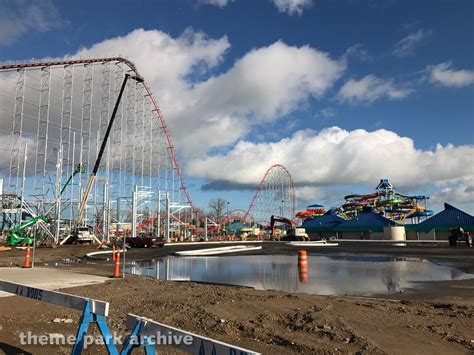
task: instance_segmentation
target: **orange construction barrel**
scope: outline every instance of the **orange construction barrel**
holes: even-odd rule
[[[24,263],[23,268],[28,268],[32,267],[30,265],[30,244],[27,245],[27,250],[25,259]]]
[[[117,249],[116,253],[115,264],[114,274],[114,278],[119,278],[120,276],[120,249]]]
[[[300,250],[298,253],[298,267],[299,281],[302,283],[307,283],[308,281],[308,267],[307,254],[306,250]]]

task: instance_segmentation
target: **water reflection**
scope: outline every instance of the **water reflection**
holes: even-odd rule
[[[271,289],[292,292],[302,292],[326,295],[368,295],[376,293],[394,293],[411,286],[417,281],[433,281],[469,278],[474,276],[448,266],[440,265],[417,258],[397,258],[382,256],[374,256],[343,254],[332,256],[308,255],[308,283],[300,282],[297,256],[281,255],[205,257],[169,257],[164,259],[139,262],[133,262],[128,265],[128,272],[133,274],[150,276],[159,279],[186,281],[196,281],[247,286],[259,289]]]

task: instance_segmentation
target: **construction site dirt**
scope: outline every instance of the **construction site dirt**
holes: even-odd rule
[[[125,326],[126,313],[132,313],[262,353],[290,354],[295,353],[450,353],[472,353],[474,349],[474,279],[422,283],[419,287],[405,290],[401,293],[363,297],[323,296],[275,291],[261,291],[243,287],[155,280],[151,278],[127,275],[125,279],[111,279],[105,283],[65,289],[65,292],[110,302],[109,328],[123,335],[129,333]],[[13,296],[0,299],[0,352],[45,354],[70,352],[70,345],[26,345],[21,343],[20,334],[29,331],[33,334],[75,334],[81,313],[27,299]],[[470,248],[426,247],[395,247],[371,245],[342,245],[337,248],[307,248],[308,254],[353,253],[419,257],[451,263],[469,273],[474,273],[474,250]],[[80,273],[108,276],[113,274],[113,265],[108,255],[95,259],[85,258],[86,254],[97,249],[93,246],[65,246],[54,249],[38,248],[35,252],[35,263],[38,268],[55,266]],[[204,247],[200,245],[177,245],[159,248],[129,249],[126,256],[127,260],[143,260],[163,257],[176,251]],[[263,249],[253,253],[268,254],[297,254],[297,248],[280,243],[263,243]],[[25,252],[20,249],[0,253],[0,266],[22,265]],[[106,353],[105,347],[91,346],[84,353]],[[161,347],[158,353],[179,353],[169,348]]]

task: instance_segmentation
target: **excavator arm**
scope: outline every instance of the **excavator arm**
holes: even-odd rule
[[[284,217],[281,217],[272,215],[270,223],[271,233],[270,237],[273,238],[274,236],[274,231],[275,223],[278,222],[282,223],[291,227],[294,227],[294,223],[290,220]]]

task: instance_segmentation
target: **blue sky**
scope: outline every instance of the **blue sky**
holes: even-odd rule
[[[474,1],[276,0],[91,1],[12,1],[0,1],[0,61],[82,54],[93,55],[110,49],[130,57],[151,84],[169,123],[193,199],[204,208],[211,197],[222,197],[231,201],[233,208],[245,208],[254,192],[239,189],[248,184],[256,184],[271,163],[283,163],[295,176],[300,207],[315,200],[330,205],[340,202],[345,193],[371,191],[382,177],[392,178],[402,192],[432,193],[435,210],[445,200],[473,212],[474,184],[473,160],[474,128]],[[216,102],[212,94],[223,90],[243,93],[255,89],[267,91],[251,97],[256,101],[247,105],[245,95],[229,94],[225,102]],[[182,132],[190,121],[202,128],[195,137],[197,149]],[[209,104],[188,107],[188,111],[176,112],[174,104],[190,98]],[[225,180],[233,191],[202,191],[201,186]],[[163,51],[171,64],[175,52],[183,63],[176,66],[161,61]],[[281,74],[281,80],[262,84],[267,76]],[[206,132],[222,140],[208,145]],[[126,44],[142,39],[146,45],[132,48]],[[255,83],[237,79],[251,75],[257,73]],[[145,66],[147,53],[151,53],[149,66]],[[192,118],[190,112],[197,112],[201,118]],[[335,142],[336,147],[328,148],[328,144]]]

